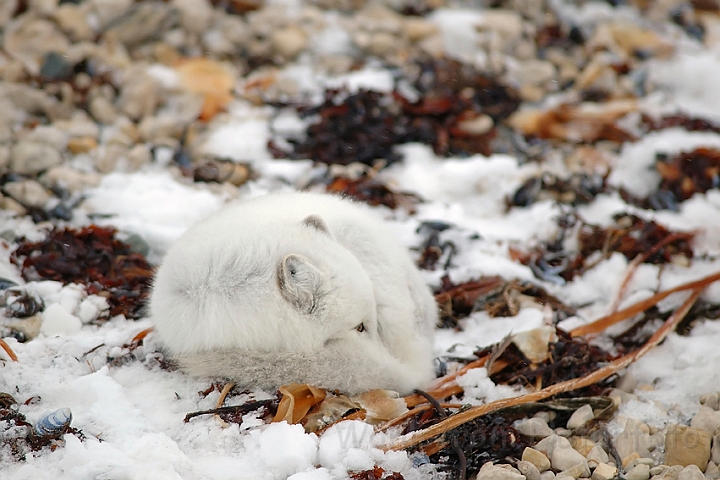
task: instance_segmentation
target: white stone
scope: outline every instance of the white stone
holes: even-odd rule
[[[594,418],[594,414],[592,408],[588,403],[579,408],[572,414],[567,423],[567,429],[573,430],[579,428],[589,421]]]
[[[514,472],[500,466],[493,465],[492,462],[485,463],[477,474],[477,480],[526,480],[522,474]]]
[[[79,332],[82,327],[82,323],[80,319],[66,310],[60,304],[56,303],[47,307],[42,314],[43,321],[40,332],[47,336],[64,335],[70,335]]]
[[[588,462],[592,465],[593,461],[596,465],[609,462],[609,456],[601,446],[596,444],[590,451],[586,456]]]
[[[535,438],[544,438],[553,434],[553,430],[547,424],[544,419],[536,417],[522,419],[513,423],[513,426],[516,430],[524,435]]]
[[[54,147],[50,145],[29,140],[21,140],[12,147],[11,151],[10,166],[10,170],[15,173],[29,175],[35,174],[41,172],[61,163],[62,161],[62,156]]]
[[[522,460],[517,463],[517,468],[520,473],[525,476],[527,480],[540,480],[540,472],[537,466],[526,460]]]
[[[193,33],[198,34],[203,33],[210,25],[213,13],[213,9],[207,0],[172,0],[171,4],[177,8],[180,12],[180,22],[183,28]]]
[[[308,38],[304,31],[299,26],[289,26],[273,32],[270,38],[273,49],[284,58],[289,59],[293,58],[306,48],[308,42]]]
[[[697,465],[692,464],[687,466],[680,471],[678,475],[677,480],[705,480],[703,473]]]
[[[550,469],[551,465],[550,461],[546,454],[540,451],[530,447],[526,447],[523,452],[522,457],[522,461],[526,461],[531,463],[536,466],[541,474],[549,469]]]
[[[704,405],[700,407],[700,408],[697,414],[692,419],[690,426],[694,428],[699,428],[707,431],[713,435],[719,426],[720,428],[720,412]]]
[[[24,206],[28,207],[43,208],[52,197],[42,185],[38,181],[29,179],[6,183],[4,186],[5,192],[15,200]]]

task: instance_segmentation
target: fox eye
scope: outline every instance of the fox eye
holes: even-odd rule
[[[359,325],[354,328],[359,332],[364,332],[366,329],[364,325],[364,323],[360,323]]]

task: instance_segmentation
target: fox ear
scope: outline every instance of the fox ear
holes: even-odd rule
[[[294,254],[289,254],[283,258],[279,265],[278,274],[278,281],[280,290],[284,298],[304,313],[313,313],[317,306],[320,287],[323,281],[323,274],[320,270],[310,263],[308,259],[302,256]]]
[[[330,235],[329,229],[324,221],[320,216],[316,215],[310,215],[303,220],[302,224],[309,227],[313,228],[328,235]]]

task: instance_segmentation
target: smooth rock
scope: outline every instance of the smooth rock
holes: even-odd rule
[[[592,480],[611,480],[617,475],[618,471],[617,467],[609,465],[606,463],[600,463],[595,469],[592,475]]]
[[[63,150],[67,147],[68,135],[60,129],[53,125],[49,126],[40,125],[28,132],[24,138],[24,140],[35,142],[51,146],[52,147],[59,151]]]
[[[482,466],[477,475],[477,480],[525,480],[525,477],[519,473],[516,473],[500,466],[493,465],[491,461]]]
[[[176,116],[164,115],[159,116],[147,116],[141,121],[138,127],[138,131],[142,140],[147,142],[151,142],[160,138],[179,138],[187,126],[179,119]]]
[[[678,465],[683,466],[695,465],[702,470],[706,468],[710,457],[712,436],[707,431],[700,429],[678,425],[672,425],[667,429],[665,441],[665,464],[672,466]]]
[[[624,432],[615,439],[615,447],[621,459],[633,453],[637,453],[639,457],[643,457],[650,456],[650,450],[654,449],[655,445],[654,439],[649,434],[649,429],[646,425],[631,418],[626,421]]]
[[[106,125],[111,124],[117,119],[118,113],[111,101],[102,96],[94,96],[89,102],[89,113],[99,122]]]
[[[75,5],[68,2],[58,6],[53,13],[53,17],[63,32],[67,34],[72,41],[92,40],[94,33],[88,22],[88,9],[83,5]]]
[[[10,160],[10,149],[9,145],[4,145],[0,140],[0,175],[5,174],[9,170]]]
[[[70,44],[68,40],[53,22],[31,16],[22,16],[10,24],[4,33],[3,42],[4,49],[14,57],[21,60],[31,73],[38,75],[43,57],[52,51],[62,54],[66,53]]]
[[[588,457],[587,456],[596,445],[596,443],[590,439],[586,437],[572,437],[569,439],[573,448],[584,456]]]
[[[72,77],[74,65],[68,61],[67,56],[51,51],[45,55],[41,64],[39,75],[44,79],[53,81],[62,80],[66,80]]]
[[[62,163],[62,157],[59,151],[52,146],[30,140],[21,140],[12,147],[11,151],[10,166],[10,170],[15,173],[27,175],[36,174],[56,165]]]
[[[520,473],[525,476],[526,480],[540,480],[540,472],[537,466],[530,462],[525,460],[522,460],[517,463],[517,468]]]
[[[609,462],[609,456],[601,446],[596,444],[586,455],[586,457],[590,466],[596,465]]]
[[[693,464],[694,465],[689,465],[684,468],[680,471],[678,475],[677,480],[705,480],[704,474],[697,466]]]
[[[407,17],[403,23],[403,30],[407,38],[412,42],[417,42],[438,33],[439,31],[437,25],[422,18],[418,17]]]
[[[720,410],[720,392],[710,392],[712,393],[705,394],[700,397],[700,403],[705,406],[706,406],[714,410]]]
[[[5,183],[3,187],[6,193],[15,200],[24,206],[29,207],[43,208],[52,197],[42,185],[38,181],[31,179],[26,179]]]
[[[578,409],[572,414],[567,423],[567,429],[573,430],[579,428],[589,421],[594,418],[594,414],[592,408],[588,403]]]
[[[271,45],[275,52],[282,56],[285,59],[292,59],[307,47],[308,39],[307,35],[300,27],[291,25],[273,32],[270,38]]]
[[[513,423],[513,426],[516,430],[524,435],[534,438],[546,438],[554,433],[543,418],[533,417],[532,418],[522,419]]]
[[[650,477],[650,467],[645,464],[638,464],[629,470],[625,475],[626,480],[648,480]]]
[[[100,147],[93,151],[93,163],[98,172],[103,173],[111,173],[116,167],[121,158],[125,158],[128,150],[123,146],[115,144],[110,144],[108,145],[101,145]]]
[[[537,329],[526,332],[522,332],[514,336],[513,341],[528,359],[537,363],[544,361],[547,357],[548,353],[548,343],[540,344],[532,337],[532,333],[541,329]],[[474,118],[458,122],[457,127],[464,132],[473,135],[479,135],[487,133],[494,127],[494,121],[487,115],[483,114]]]
[[[577,464],[569,468],[561,471],[558,475],[558,477],[571,477],[576,480],[581,477],[588,477],[590,474],[589,466],[586,464]]]
[[[11,213],[16,216],[21,216],[26,215],[27,209],[11,197],[7,197],[0,194],[0,210]]]
[[[683,469],[683,467],[678,465],[672,466],[662,465],[649,469],[653,479],[658,480],[677,480],[678,475]]]
[[[167,31],[177,24],[180,15],[176,8],[170,5],[158,2],[134,4],[128,11],[116,20],[105,33],[106,37],[111,36],[121,43],[130,48],[140,45],[151,39],[156,38],[163,32]]]
[[[130,149],[127,153],[126,157],[131,171],[137,171],[143,166],[150,163],[152,159],[152,154],[150,150],[146,144],[137,144]]]
[[[207,30],[212,20],[213,12],[212,5],[206,0],[172,0],[171,4],[179,11],[180,15],[179,23],[186,30],[195,34],[200,34]]]
[[[710,461],[705,471],[705,477],[710,480],[716,480],[720,479],[720,470],[715,462],[711,461]]]
[[[575,471],[572,472],[576,479],[581,476],[585,476],[586,472],[589,473],[589,469],[586,458],[572,448],[568,442],[558,442],[553,451],[551,458],[551,464],[554,469],[566,471],[575,467],[580,466],[580,470],[576,476],[574,475]]]
[[[399,37],[387,32],[381,31],[372,34],[367,48],[370,53],[382,57],[388,56],[397,53],[401,44]]]
[[[50,169],[41,176],[39,180],[42,184],[49,188],[60,187],[74,193],[83,191],[88,188],[96,187],[100,184],[101,178],[97,173],[91,172],[88,173],[80,171],[68,165],[60,165]]]
[[[82,327],[82,323],[80,319],[66,310],[58,303],[54,303],[49,306],[43,311],[42,316],[43,321],[40,332],[47,336],[68,335],[76,333],[80,331]]]
[[[556,478],[556,477],[555,473],[550,470],[549,470],[540,474],[540,480],[552,480]]]
[[[70,153],[74,154],[85,153],[89,152],[95,149],[98,145],[97,141],[91,137],[81,137],[77,138],[71,138],[68,142],[67,148]]]
[[[719,426],[720,428],[720,412],[709,407],[702,405],[697,413],[692,420],[690,426],[694,428],[699,428],[707,431],[713,435]]]
[[[716,464],[720,464],[720,435],[717,434],[713,436],[711,450],[711,460]]]
[[[123,85],[117,104],[119,109],[129,117],[134,120],[139,120],[154,113],[161,100],[160,96],[161,90],[160,86],[154,78],[144,73],[135,72],[137,75],[129,75],[126,81]]]
[[[539,472],[542,473],[550,469],[551,465],[549,458],[544,453],[540,451],[530,447],[526,447],[523,452],[522,457],[522,461],[526,461],[534,465],[538,468]]]

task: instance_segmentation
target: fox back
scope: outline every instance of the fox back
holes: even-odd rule
[[[308,193],[273,194],[231,205],[189,229],[170,249],[156,275],[150,305],[151,316],[164,348],[190,374],[228,377],[240,385],[273,388],[295,381],[353,393],[378,387],[405,392],[422,386],[432,378],[432,352],[431,337],[437,316],[434,299],[405,250],[395,242],[387,228],[367,207],[334,196]]]

